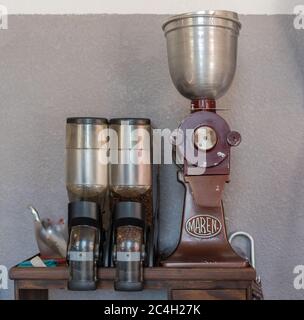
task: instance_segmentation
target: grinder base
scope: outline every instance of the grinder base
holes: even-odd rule
[[[242,268],[250,266],[248,261],[237,254],[228,242],[225,223],[223,208],[221,201],[221,197],[224,185],[228,179],[228,175],[185,177],[180,171],[177,178],[185,187],[185,194],[183,215],[180,240],[178,245],[174,252],[167,259],[160,261],[160,265],[166,267],[184,267],[213,268]],[[219,191],[214,192],[215,189]]]

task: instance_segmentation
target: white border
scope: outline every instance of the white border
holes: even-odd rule
[[[211,9],[222,9],[234,11],[243,14],[292,14],[295,6],[300,4],[304,4],[304,0],[212,0],[123,0],[0,0],[0,5],[7,6],[9,14],[111,14],[115,13],[120,14],[172,14]]]

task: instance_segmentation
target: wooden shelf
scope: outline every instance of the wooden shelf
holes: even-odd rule
[[[250,299],[251,293],[251,288],[256,276],[255,270],[251,267],[241,268],[215,268],[211,267],[203,268],[173,268],[157,267],[153,268],[144,268],[144,289],[167,289],[169,299]],[[48,299],[48,289],[66,289],[68,276],[68,268],[64,266],[49,268],[21,267],[13,267],[10,271],[10,277],[15,283],[15,299]],[[98,289],[113,289],[115,270],[114,268],[98,268]]]
[[[172,268],[157,267],[153,268],[144,268],[144,279],[147,281],[153,281],[157,280],[161,281],[168,280],[182,281],[189,280],[238,280],[250,280],[254,279],[256,275],[254,269],[250,267],[248,268]],[[10,271],[10,278],[13,280],[27,279],[28,280],[68,280],[68,268],[64,266],[60,267],[47,268],[21,267],[13,267]],[[115,276],[115,268],[98,268],[98,279],[101,280],[113,281]]]

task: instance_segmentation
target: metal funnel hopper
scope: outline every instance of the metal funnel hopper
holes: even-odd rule
[[[241,27],[237,14],[233,12],[216,10],[218,11],[202,11],[174,16],[167,20],[162,26],[167,40],[167,51],[170,74],[173,82],[177,90],[185,97],[192,100],[205,99],[216,99],[222,96],[228,89],[231,84],[235,73],[237,56],[237,43],[239,31]]]

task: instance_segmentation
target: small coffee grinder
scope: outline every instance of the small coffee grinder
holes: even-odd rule
[[[176,151],[184,161],[182,170],[178,172],[178,181],[184,185],[185,191],[183,214],[179,243],[172,254],[161,262],[162,267],[217,267],[221,268],[230,267],[248,267],[248,262],[236,254],[228,242],[226,231],[222,199],[222,195],[225,183],[229,182],[231,147],[236,146],[242,141],[239,133],[231,130],[226,121],[216,113],[216,100],[227,91],[233,79],[236,67],[237,53],[237,41],[241,26],[236,13],[225,11],[201,11],[172,17],[162,25],[166,37],[169,68],[172,80],[177,90],[185,97],[191,100],[191,114],[183,120],[179,127],[182,143],[176,143]]]
[[[116,269],[115,290],[134,291],[143,289],[143,266],[153,266],[154,262],[154,238],[153,221],[154,217],[153,212],[153,192],[152,187],[153,173],[151,161],[151,125],[149,119],[135,118],[110,119],[109,128],[110,164],[109,172],[110,206],[112,217],[112,224],[111,235],[107,237],[110,241],[109,246],[109,266],[114,266]]]
[[[108,183],[108,165],[107,161],[108,145],[108,123],[106,119],[100,118],[76,117],[78,118],[68,118],[66,126],[66,186],[70,202],[68,208],[69,219],[68,223],[69,227],[69,242],[68,246],[67,259],[69,267],[69,273],[68,288],[71,290],[92,290],[96,289],[97,281],[97,264],[102,260],[103,256],[102,252],[103,244],[102,215]]]

